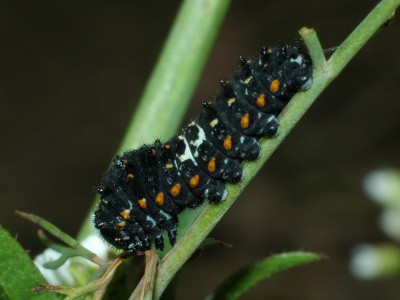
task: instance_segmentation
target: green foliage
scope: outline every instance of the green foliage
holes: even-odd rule
[[[0,225],[0,299],[23,299],[42,300],[60,299],[54,294],[47,293],[45,294],[33,294],[31,289],[35,287],[40,283],[47,283],[31,260],[27,253],[11,235],[4,229]]]
[[[259,282],[275,274],[291,268],[315,262],[321,259],[321,256],[312,253],[300,252],[294,252],[290,253],[285,253],[269,257],[252,265],[246,267],[233,274],[217,288],[215,292],[210,295],[205,299],[210,300],[217,299],[220,300],[232,300],[237,299],[253,286]]]

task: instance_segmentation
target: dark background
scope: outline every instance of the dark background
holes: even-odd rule
[[[0,221],[34,255],[43,249],[36,236],[35,227],[14,215],[14,210],[19,209],[36,213],[53,222],[70,234],[75,235],[93,200],[95,187],[117,148],[165,39],[181,1],[97,1],[93,2],[69,1],[1,1],[0,6],[0,132],[1,136],[0,163],[1,202]],[[356,279],[349,273],[348,265],[351,248],[361,242],[382,243],[388,239],[377,227],[377,219],[380,209],[368,199],[362,190],[362,179],[371,170],[386,167],[399,167],[400,139],[400,57],[399,21],[393,24],[374,37],[322,95],[215,229],[211,236],[233,244],[234,248],[211,250],[183,270],[178,287],[179,299],[200,299],[234,270],[271,254],[285,251],[304,250],[327,254],[329,260],[282,273],[260,284],[247,295],[246,299],[396,299],[400,294],[399,279],[393,279],[367,282]],[[230,75],[237,66],[239,55],[253,55],[263,43],[292,42],[297,38],[297,30],[303,26],[316,28],[324,48],[337,47],[378,1],[262,1],[248,0],[233,2],[216,42],[186,120],[200,111],[199,100],[212,96],[218,88],[218,80]]]

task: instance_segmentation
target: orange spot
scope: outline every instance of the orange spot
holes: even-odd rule
[[[272,53],[272,48],[268,48],[267,51],[267,53]]]
[[[127,159],[123,159],[122,162],[125,166],[128,162],[128,160]]]
[[[172,196],[176,196],[179,195],[181,189],[181,185],[179,183],[175,184],[171,189],[170,192]]]
[[[125,211],[120,212],[120,214],[124,220],[129,220],[130,218],[130,211],[127,209],[123,210]]]
[[[127,179],[133,179],[134,178],[134,174],[132,173],[128,173],[127,175]]]
[[[164,194],[165,193],[162,192],[158,193],[158,194],[155,199],[156,204],[160,206],[163,205],[164,201]]]
[[[116,231],[117,230],[123,230],[126,224],[126,223],[127,222],[123,221],[119,223],[115,226]]]
[[[140,206],[142,209],[146,209],[147,206],[146,199],[144,198],[140,199],[138,201],[139,208]]]
[[[169,144],[165,144],[165,148],[168,149],[170,149],[171,146]]]
[[[194,188],[198,186],[199,180],[200,179],[199,175],[197,175],[193,176],[190,180],[190,184],[189,182],[191,188]]]
[[[280,81],[276,79],[272,81],[270,85],[270,90],[272,93],[276,93],[279,89],[280,82],[278,82]]]
[[[155,149],[151,149],[152,154],[155,155],[156,153]]]
[[[214,172],[216,168],[216,158],[214,157],[212,157],[209,162],[207,167],[209,172]]]
[[[166,169],[169,169],[173,167],[173,165],[169,163],[168,162],[165,166]]]
[[[241,127],[243,128],[247,128],[249,125],[249,113],[246,113],[241,119]]]
[[[263,94],[260,94],[257,98],[257,102],[256,102],[259,107],[264,107],[266,103],[266,99],[265,94],[261,93]]]
[[[232,139],[231,135],[229,135],[224,139],[223,146],[225,150],[230,150],[232,147]]]

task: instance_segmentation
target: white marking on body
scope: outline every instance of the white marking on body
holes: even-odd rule
[[[313,80],[314,79],[310,78],[301,86],[300,90],[303,91],[307,90],[311,87]]]
[[[166,220],[170,220],[171,218],[171,216],[163,211],[164,210],[160,210],[160,214],[164,216]]]
[[[179,156],[179,160],[182,162],[183,162],[189,159],[190,160],[197,166],[197,164],[190,150],[190,147],[185,137],[181,136],[178,136],[178,138],[184,141],[185,145],[185,150],[183,154]]]
[[[267,120],[267,122],[270,122],[277,119],[276,118],[275,116],[270,116]]]
[[[151,228],[156,226],[158,224],[156,222],[151,216],[147,215],[146,220],[147,221],[152,223],[152,224]]]
[[[196,147],[197,149],[205,140],[206,142],[206,137],[203,129],[197,124],[196,125],[199,131],[198,134],[198,139],[197,139],[194,141],[190,141],[190,144]]]
[[[177,171],[177,173],[180,177],[181,176],[180,171],[177,164],[176,160],[174,160],[174,164]]]
[[[240,139],[240,144],[243,144],[244,140],[244,136],[241,136]]]
[[[303,57],[300,55],[299,55],[294,59],[295,58],[290,58],[290,60],[289,60],[291,63],[294,62],[298,63],[300,66],[303,62]]]
[[[221,201],[223,201],[227,198],[228,194],[228,193],[227,189],[225,189],[221,199]]]

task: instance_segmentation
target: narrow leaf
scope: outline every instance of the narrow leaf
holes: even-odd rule
[[[320,260],[322,257],[316,254],[304,252],[292,252],[290,253],[285,253],[269,257],[259,262],[244,268],[235,273],[219,286],[215,292],[207,297],[208,300],[215,299],[230,299],[228,300],[237,299],[253,286],[259,282],[279,272],[295,267],[311,263]]]

